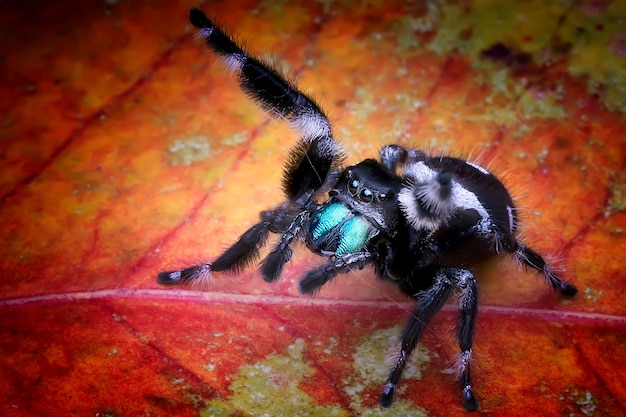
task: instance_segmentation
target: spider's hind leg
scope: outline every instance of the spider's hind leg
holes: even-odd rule
[[[541,255],[530,248],[520,243],[519,242],[516,249],[513,254],[518,262],[525,266],[533,269],[543,274],[547,281],[553,289],[560,291],[564,296],[574,296],[577,292],[577,288],[572,284],[568,283],[559,277],[547,263]]]
[[[460,378],[464,406],[469,410],[473,411],[478,409],[478,402],[474,395],[471,380],[471,362],[473,338],[476,317],[478,310],[478,288],[476,280],[469,271],[461,269],[454,270],[456,286],[460,291],[459,303],[460,319],[458,327],[458,339],[461,352],[459,363],[458,374]]]
[[[394,173],[397,169],[397,168],[405,164],[423,160],[427,157],[423,152],[418,150],[405,148],[399,145],[392,144],[390,145],[386,145],[380,150],[379,157],[381,163]]]

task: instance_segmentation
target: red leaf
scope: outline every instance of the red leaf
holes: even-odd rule
[[[211,260],[257,219],[257,212],[281,202],[280,167],[297,137],[280,123],[271,123],[240,91],[234,79],[195,41],[186,17],[188,7],[196,5],[106,1],[98,4],[67,2],[5,5],[1,14],[3,63],[0,79],[1,150],[0,206],[2,253],[0,257],[0,415],[382,415],[465,415],[453,369],[458,349],[454,336],[455,306],[449,305],[432,323],[389,411],[377,404],[389,368],[384,359],[414,306],[389,285],[376,280],[370,270],[341,276],[312,299],[297,294],[297,278],[321,260],[301,247],[277,285],[264,284],[255,268],[237,275],[215,275],[212,287],[204,291],[164,288],[155,283],[156,272]],[[626,310],[624,306],[625,152],[624,83],[626,68],[616,42],[624,36],[619,22],[626,17],[617,2],[569,8],[565,3],[470,4],[315,2],[306,0],[281,4],[251,1],[205,6],[253,50],[273,53],[326,108],[352,162],[375,156],[382,145],[393,142],[477,159],[504,177],[521,207],[525,242],[553,258],[580,293],[566,301],[553,294],[535,273],[521,271],[507,259],[481,271],[481,305],[474,350],[474,384],[483,411],[494,415],[626,415],[626,391],[620,359],[626,356]]]

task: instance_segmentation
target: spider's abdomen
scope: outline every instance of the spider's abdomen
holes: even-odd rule
[[[344,204],[335,200],[329,200],[314,213],[311,220],[307,238],[307,243],[310,249],[324,255],[335,255],[340,256],[361,251],[374,234],[375,230],[369,222],[362,216],[354,213]]]

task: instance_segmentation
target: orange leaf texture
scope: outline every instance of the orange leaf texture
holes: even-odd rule
[[[235,274],[214,274],[206,287],[164,287],[155,282],[158,272],[212,261],[258,219],[258,213],[282,202],[281,169],[298,137],[285,123],[271,118],[241,91],[234,76],[198,39],[186,16],[194,1],[4,1],[0,13],[0,243],[0,416],[465,416],[456,374],[458,347],[454,330],[458,307],[451,302],[428,326],[406,370],[391,409],[378,405],[394,347],[415,304],[367,268],[339,276],[311,298],[297,291],[299,277],[325,261],[300,244],[276,284],[265,283],[255,265]],[[503,179],[520,209],[522,240],[546,256],[580,292],[567,299],[553,292],[536,272],[525,271],[506,255],[478,271],[480,298],[473,352],[473,385],[483,413],[490,416],[626,416],[626,302],[626,162],[626,3],[622,1],[463,1],[243,0],[235,2],[206,1],[200,6],[254,54],[274,64],[324,107],[350,164],[376,156],[383,145],[393,143],[437,153],[442,152],[481,163]]]

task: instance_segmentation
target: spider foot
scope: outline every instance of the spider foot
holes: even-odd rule
[[[292,249],[287,246],[284,248],[278,248],[270,253],[263,261],[261,265],[261,272],[263,279],[267,282],[273,282],[279,279],[284,266],[291,258],[293,252]]]
[[[318,268],[317,268],[310,271],[300,280],[298,285],[298,289],[301,294],[308,295],[312,295],[316,293],[322,286],[335,277],[337,273],[330,267],[324,265]]]
[[[578,292],[577,287],[571,284],[564,282],[563,282],[559,289],[560,292],[565,296],[573,296]]]
[[[383,390],[382,394],[381,395],[380,402],[381,406],[387,408],[391,407],[391,406],[393,402],[395,391],[395,385],[391,383],[388,383]]]
[[[181,270],[160,272],[157,277],[157,282],[161,284],[168,285],[185,284],[196,283],[205,280],[209,281],[211,276],[211,263],[205,263],[194,266]]]
[[[463,389],[463,401],[464,405],[468,411],[476,411],[478,408],[478,402],[476,398],[473,393],[473,391],[470,385],[466,385]]]

